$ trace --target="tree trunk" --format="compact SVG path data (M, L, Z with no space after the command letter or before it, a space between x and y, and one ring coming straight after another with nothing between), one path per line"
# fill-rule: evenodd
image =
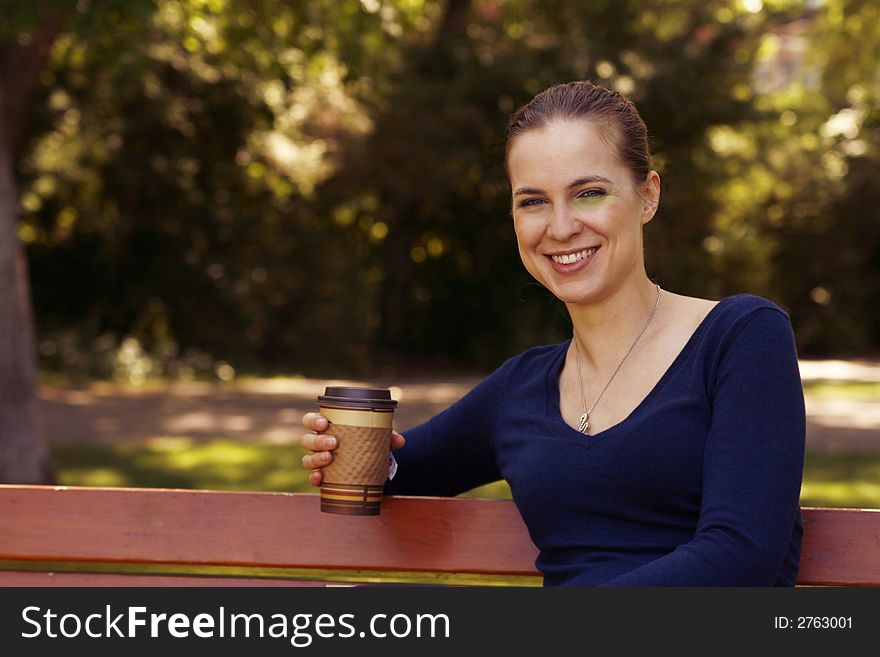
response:
M0 43L0 483L54 483L55 475L48 448L38 433L37 414L35 344L26 256L16 233L18 196L15 183L14 164L25 146L28 122L39 75L47 60L50 48L58 34L65 15L42 15L41 27L33 33L31 42L25 45L9 41Z
M38 434L36 420L36 388L34 338L31 318L29 289L24 251L16 235L16 210L17 200L9 142L4 122L0 120L0 483L52 483L54 478L48 450ZM0 96L5 91L0 84Z
M447 4L438 30L435 39L435 45L442 43L444 40L454 35L459 35L465 32L467 25L467 21L471 11L472 0L449 0Z

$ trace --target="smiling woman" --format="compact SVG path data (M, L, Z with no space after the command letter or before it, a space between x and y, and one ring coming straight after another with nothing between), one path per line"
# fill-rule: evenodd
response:
M547 585L592 586L794 585L803 528L798 504L803 468L805 424L804 402L791 326L787 314L772 302L746 293L713 301L666 292L645 273L642 227L654 218L660 199L660 177L650 166L646 127L633 104L618 93L586 82L572 82L547 89L513 114L508 125L506 164L511 186L513 224L522 263L532 276L564 303L572 319L573 337L561 344L538 346L511 358L454 405L426 422L392 438L399 467L385 494L452 495L504 478L540 552L537 562ZM313 452L302 459L316 485L334 450L326 419L312 412L304 417L303 446Z
M520 256L530 274L565 303L586 303L612 298L641 275L644 284L651 285L644 273L642 226L653 218L659 196L659 177L653 170L641 184L634 183L630 172L603 137L601 125L592 121L562 119L524 132L515 137L508 153L508 173L514 190L512 211Z

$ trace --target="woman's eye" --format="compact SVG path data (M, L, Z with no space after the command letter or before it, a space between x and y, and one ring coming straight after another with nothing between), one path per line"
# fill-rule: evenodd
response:
M533 207L543 203L545 201L540 198L529 198L523 200L518 203L518 207L523 208L529 207Z
M579 195L579 198L599 198L605 196L606 194L605 190L596 188L592 188L586 190Z

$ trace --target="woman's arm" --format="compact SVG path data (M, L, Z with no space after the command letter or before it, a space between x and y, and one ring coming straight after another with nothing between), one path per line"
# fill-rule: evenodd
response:
M501 366L454 404L427 421L403 433L407 444L393 453L398 465L397 473L385 486L385 494L454 496L475 487L501 479L496 461L494 443L494 425L507 382L507 374L513 358Z
M703 459L703 488L699 519L694 538L667 555L607 582L604 586L773 586L788 552L798 514L805 441L805 409L794 341L788 317L778 309L761 308L745 319L722 354L712 394L713 413Z

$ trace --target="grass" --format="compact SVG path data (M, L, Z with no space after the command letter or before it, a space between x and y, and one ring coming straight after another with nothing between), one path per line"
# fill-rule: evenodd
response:
M834 399L880 400L880 382L841 381L826 379L819 379L803 383L804 391L806 395L819 398Z
M180 436L162 436L140 443L105 446L58 447L53 450L61 484L77 486L113 486L258 491L316 492L307 482L307 473L301 466L302 448L294 446L245 443L224 438L201 442ZM807 455L801 501L803 506L880 508L880 454L811 454ZM505 482L498 482L466 493L469 497L510 498L510 490Z
M854 508L880 508L880 453L866 454L855 453L823 454L810 453L806 457L804 480L801 491L801 506L849 507Z
M184 436L162 436L142 442L107 446L79 446L54 448L53 455L61 484L83 486L137 487L261 491L305 491L311 488L307 480L307 472L300 464L302 448L279 445L245 443L226 438L200 442Z

